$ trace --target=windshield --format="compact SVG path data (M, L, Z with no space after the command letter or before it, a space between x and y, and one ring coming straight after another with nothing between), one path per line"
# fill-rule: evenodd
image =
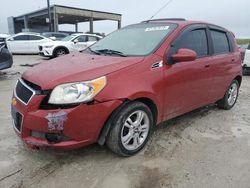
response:
M70 35L62 39L60 40L62 41L69 41L75 38L77 36L73 35Z
M100 52L110 50L118 52L127 56L144 56L149 54L153 52L157 48L176 27L176 24L162 24L164 23L159 24L153 23L155 24L144 23L146 24L142 24L132 25L116 31L112 33L98 42L91 46L92 51Z

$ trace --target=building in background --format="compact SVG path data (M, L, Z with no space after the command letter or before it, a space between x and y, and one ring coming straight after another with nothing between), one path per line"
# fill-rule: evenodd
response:
M57 32L59 31L59 24L71 24L75 25L75 32L78 32L78 23L89 22L89 33L94 33L94 21L103 21L105 20L116 21L118 30L121 26L121 22L122 16L121 14L106 12L92 10L77 8L58 5L50 5L52 31ZM49 21L48 8L44 8L39 10L19 16L15 17L8 17L8 29L10 34L13 34L21 32L44 32L49 31L49 26L50 22Z

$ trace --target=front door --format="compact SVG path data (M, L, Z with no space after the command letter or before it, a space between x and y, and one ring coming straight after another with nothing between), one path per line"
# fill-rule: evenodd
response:
M7 40L7 44L9 49L12 53L28 53L29 49L29 45L28 43L29 39L29 35L20 35L16 36Z
M192 29L188 28L184 33L184 34L178 37L173 44L168 54L168 63L172 62L171 57L178 49L183 48L194 50L197 54L197 59L193 61L185 62L172 63L166 67L165 74L165 98L164 102L165 110L165 120L179 115L209 103L211 99L210 94L210 88L213 76L212 77L210 64L212 57L209 56L210 51L208 42L206 25L203 27L194 28Z

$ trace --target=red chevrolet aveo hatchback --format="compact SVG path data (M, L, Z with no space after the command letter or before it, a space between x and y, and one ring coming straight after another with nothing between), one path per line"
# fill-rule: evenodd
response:
M59 149L72 149L98 142L101 146L105 144L114 152L122 156L129 156L137 153L145 146L154 128L157 124L211 103L216 103L221 109L231 109L236 102L242 78L242 72L240 54L236 45L234 36L231 32L221 27L208 23L188 21L180 19L158 19L131 25L114 32L81 53L70 54L41 64L25 72L17 82L12 101L12 115L16 132L28 146L33 148L48 147Z

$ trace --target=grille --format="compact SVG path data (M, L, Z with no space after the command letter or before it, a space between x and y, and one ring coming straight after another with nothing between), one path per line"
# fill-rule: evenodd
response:
M33 96L34 94L35 96L35 91L28 86L28 85L24 83L24 81L20 79L21 80L18 80L16 87L15 93L17 98L22 102L27 105L30 100Z
M43 49L43 47L41 46L39 46L39 50L42 51Z
M23 119L22 115L18 112L16 111L14 107L12 107L11 110L11 112L13 120L14 125L16 129L20 132L21 131L22 119Z

